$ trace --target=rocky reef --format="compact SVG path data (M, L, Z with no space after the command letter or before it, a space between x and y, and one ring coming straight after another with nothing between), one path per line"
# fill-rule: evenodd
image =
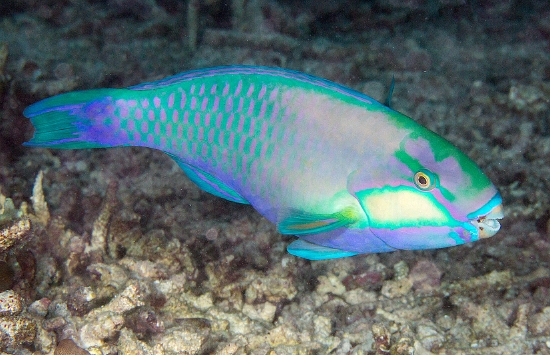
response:
M550 15L545 1L514 2L410 1L273 1L79 0L64 1L6 0L0 4L0 354L225 354L370 354L484 354L550 354L550 132L548 114L550 91ZM226 64L270 65L296 69L347 85L383 101L388 82L395 76L393 107L452 141L478 163L502 192L506 213L501 232L491 239L445 250L398 252L323 261L308 261L288 255L284 249L290 241L251 208L221 200L199 190L172 161L160 152L137 148L67 151L22 148L33 131L22 115L25 105L68 90L126 86L154 80L189 69Z

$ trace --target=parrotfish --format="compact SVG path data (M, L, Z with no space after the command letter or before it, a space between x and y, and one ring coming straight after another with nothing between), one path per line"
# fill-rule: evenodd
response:
M24 114L35 127L34 136L25 146L65 149L141 146L160 150L172 157L190 179L205 191L233 202L252 205L259 213L276 225L280 233L299 237L286 248L290 254L313 260L347 257L359 254L449 247L493 236L500 228L499 219L503 218L502 198L495 186L471 159L448 141L406 116L357 91L311 75L285 69L250 66L229 66L197 70L126 88L95 89L65 93L38 102L25 109Z

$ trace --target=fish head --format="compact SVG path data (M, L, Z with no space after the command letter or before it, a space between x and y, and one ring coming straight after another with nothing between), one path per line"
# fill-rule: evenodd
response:
M348 191L357 198L366 216L370 230L388 245L397 249L427 249L448 247L491 237L500 229L499 219L503 218L502 199L497 189L475 163L457 148L445 139L426 129L420 133L414 132L406 136L388 160L376 156L376 163L354 171L348 178Z

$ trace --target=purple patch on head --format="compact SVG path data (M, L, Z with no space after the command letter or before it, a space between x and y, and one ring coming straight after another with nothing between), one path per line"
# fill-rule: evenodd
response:
M210 93L211 95L215 95L216 93L217 88L217 84L213 84L211 88Z
M155 108L160 108L161 102L160 98L158 97L154 97L153 100Z
M200 126L200 119L201 117L199 112L196 112L194 116L194 125L196 126Z
M202 111L206 110L208 101L208 97L204 97L201 104L201 109Z
M160 134L160 123L158 122L156 122L154 128L154 132L157 136L158 135Z
M167 137L171 137L172 135L172 124L170 123L169 122L166 126L166 135Z
M143 113L142 109L136 109L135 114L135 118L139 120L141 120L143 117Z
M229 83L226 82L224 88L222 92L222 96L227 96L229 92Z
M155 112L153 110L149 110L148 113L148 118L150 121L154 121L155 119Z
M196 108L197 102L196 97L193 96L191 99L191 107L190 105L191 110L195 110Z
M202 96L204 94L205 90L205 84L203 83L200 88L199 92L199 96Z
M160 114L160 118L162 122L166 122L167 119L167 115L165 109L161 109Z
M145 98L146 99L142 99L141 104L141 105L143 109L147 109L149 106L149 100Z
M419 160L423 166L430 170L437 172L445 172L445 176L452 176L452 179L440 180L441 184L451 191L456 191L460 189L460 187L469 186L471 182L469 176L465 175L458 161L452 156L447 157L440 161L436 161L433 151L428 141L421 138L411 139L406 141L404 148L407 154ZM440 179L445 177L440 175Z

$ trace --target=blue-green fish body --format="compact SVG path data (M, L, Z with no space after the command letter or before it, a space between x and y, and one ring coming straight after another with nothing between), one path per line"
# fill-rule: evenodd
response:
M360 93L328 81L297 72L274 68L235 66L192 71L158 81L121 89L99 89L62 94L39 102L27 108L23 114L30 118L36 129L33 139L25 145L66 149L124 146L142 146L162 150L175 159L192 181L210 193L235 202L248 203L276 225L281 233L300 237L288 247L290 253L311 259L322 259L401 249L422 249L448 247L492 236L498 231L502 211L501 198L497 190L476 164L449 142L403 115Z

